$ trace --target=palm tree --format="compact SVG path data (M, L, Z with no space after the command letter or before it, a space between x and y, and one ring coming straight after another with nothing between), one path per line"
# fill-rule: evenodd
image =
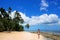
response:
M2 16L0 13L0 18L1 20Z
M8 13L11 13L11 9L12 10L10 6L8 9Z
M29 30L29 24L26 24L26 26Z
M4 31L4 27L2 22L0 22L0 32Z
M21 25L24 21L21 16L18 12L17 10L15 13L15 18L13 19L15 23L15 30L17 31L21 30L19 31L23 30L23 26ZM19 25L19 23L20 23L20 24Z
M22 23L24 22L24 21L21 16L18 12L17 10L15 13L15 19L14 17L15 22L20 23L18 22Z
M1 28L0 32L1 31L5 30L3 31L9 31L9 32L13 30L14 30L17 31L15 30L19 31L24 30L23 25L21 25L24 21L18 11L15 12L15 16L12 20L11 17L9 15L11 14L11 10L12 10L10 6L7 13L6 10L4 8L0 8L0 30ZM19 25L19 23L20 23L20 24ZM17 29L14 29L15 28Z

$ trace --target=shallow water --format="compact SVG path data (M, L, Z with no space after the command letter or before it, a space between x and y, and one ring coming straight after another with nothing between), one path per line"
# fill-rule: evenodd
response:
M54 39L46 38L46 40L52 40Z

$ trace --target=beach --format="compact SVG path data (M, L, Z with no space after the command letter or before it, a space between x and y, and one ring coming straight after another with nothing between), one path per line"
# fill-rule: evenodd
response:
M46 36L44 37L50 38L54 40L60 40L60 32L59 34L48 32L49 33L45 32L41 32L41 35Z
M36 33L34 33L22 31L23 32L10 32L12 33L4 32L0 32L0 40L1 40L53 40L45 37L46 36L40 35L40 38L38 39L38 37Z

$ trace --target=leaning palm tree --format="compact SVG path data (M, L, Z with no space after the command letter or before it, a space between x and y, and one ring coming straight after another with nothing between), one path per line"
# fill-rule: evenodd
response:
M24 25L29 29L29 24Z

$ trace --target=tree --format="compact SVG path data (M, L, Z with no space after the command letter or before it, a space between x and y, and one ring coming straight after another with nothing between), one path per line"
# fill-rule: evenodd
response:
M22 24L24 21L21 16L18 12L17 10L15 13L15 18L13 20L15 21L15 25L14 29L17 31L23 31L23 29L24 29L22 25L18 25L20 24L18 23Z
M4 31L4 27L1 19L0 20L0 32Z
M8 9L8 12L5 12L7 11L3 8L0 8L0 31L10 31L8 32L13 31L23 31L24 29L23 25L21 25L23 22L24 24L24 21L18 11L15 12L15 17L13 19L10 17L11 11L12 10L10 6ZM20 23L20 24L19 24L19 23Z
M10 6L8 9L8 13L12 14L11 13L11 9L12 10Z
M26 26L29 30L29 24L26 24Z
M21 25L24 21L21 16L18 12L17 10L15 13L15 19L14 17L15 22L19 23L20 21Z

